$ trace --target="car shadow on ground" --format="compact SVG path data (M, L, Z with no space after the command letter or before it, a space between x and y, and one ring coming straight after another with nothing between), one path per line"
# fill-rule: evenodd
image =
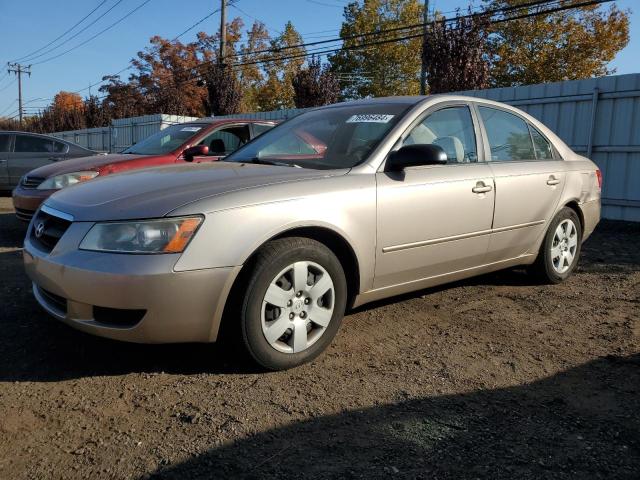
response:
M0 316L0 327L3 333L0 339L0 381L52 381L101 375L116 375L135 372L144 373L162 372L186 374L207 373L243 374L257 371L250 363L240 359L234 346L198 344L178 345L137 345L103 339L79 332L51 318L40 309L31 295L31 285L23 270L20 249L27 226L16 219L12 213L0 213L0 279L0 301L2 305ZM614 256L600 252L599 245L608 241L612 228L616 236L627 235L635 239L640 230L639 226L624 224L604 225L600 237L586 243L581 269L603 271L615 271L619 268L640 268L632 256L625 265L625 257L619 254L620 248L611 249L619 252ZM392 298L361 307L357 311L377 308L388 303L399 302L443 290L471 285L521 285L525 287L533 284L531 278L522 271L509 270ZM617 240L621 245L634 243Z
M256 434L193 457L183 463L165 467L143 478L173 479L238 478L449 478L533 479L586 478L637 478L640 462L640 354L627 357L604 357L536 382L509 388L407 400L398 403L305 420Z

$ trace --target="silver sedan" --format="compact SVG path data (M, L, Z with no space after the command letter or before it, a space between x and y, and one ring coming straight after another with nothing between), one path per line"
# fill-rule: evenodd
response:
M240 339L247 353L264 369L286 369L311 360L331 343L346 310L372 301L522 264L539 281L555 283L565 280L576 267L582 244L599 222L601 175L594 162L578 155L536 119L515 108L487 100L445 95L441 96L381 98L334 105L309 111L274 128L217 163L156 168L110 176L60 191L47 200L31 221L25 241L24 262L37 300L47 312L79 330L114 339L136 342L215 342L225 333Z

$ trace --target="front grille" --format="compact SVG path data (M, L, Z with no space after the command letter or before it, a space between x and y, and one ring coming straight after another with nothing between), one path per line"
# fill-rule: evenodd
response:
M41 177L29 176L28 175L23 177L22 182L22 186L27 189L33 189L37 188L40 184L44 182L45 178Z
M50 214L41 209L33 222L30 234L30 238L33 243L48 253L52 250L69 227L72 222L68 220Z
M15 213L17 218L20 220L24 221L29 222L33 216L35 212L31 210L28 210L19 208L15 208Z
M67 300L63 297L59 296L40 287L37 287L41 296L48 305L50 307L66 315L67 311Z
M109 326L122 327L131 327L140 322L146 313L146 310L142 309L121 309L97 306L93 306L93 316L95 321Z

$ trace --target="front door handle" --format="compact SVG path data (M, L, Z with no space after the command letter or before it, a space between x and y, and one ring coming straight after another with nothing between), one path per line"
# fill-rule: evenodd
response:
M477 182L476 186L472 188L472 192L475 193L479 194L488 192L492 190L492 187L488 185L481 181Z
M551 175L547 181L547 185L551 186L558 185L560 182L560 180L556 178L554 177L556 176Z

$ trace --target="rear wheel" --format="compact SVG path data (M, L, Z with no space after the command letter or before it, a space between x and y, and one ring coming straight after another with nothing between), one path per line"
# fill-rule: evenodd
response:
M325 245L311 239L294 237L280 239L270 242L258 253L253 271L250 276L241 309L241 326L244 345L251 356L262 367L272 370L291 368L311 360L320 354L330 343L339 328L345 309L347 292L345 276L339 260Z
M531 267L531 272L541 280L547 283L560 283L571 275L577 264L581 249L582 233L580 221L575 211L566 206L558 213L549 226L536 261Z

